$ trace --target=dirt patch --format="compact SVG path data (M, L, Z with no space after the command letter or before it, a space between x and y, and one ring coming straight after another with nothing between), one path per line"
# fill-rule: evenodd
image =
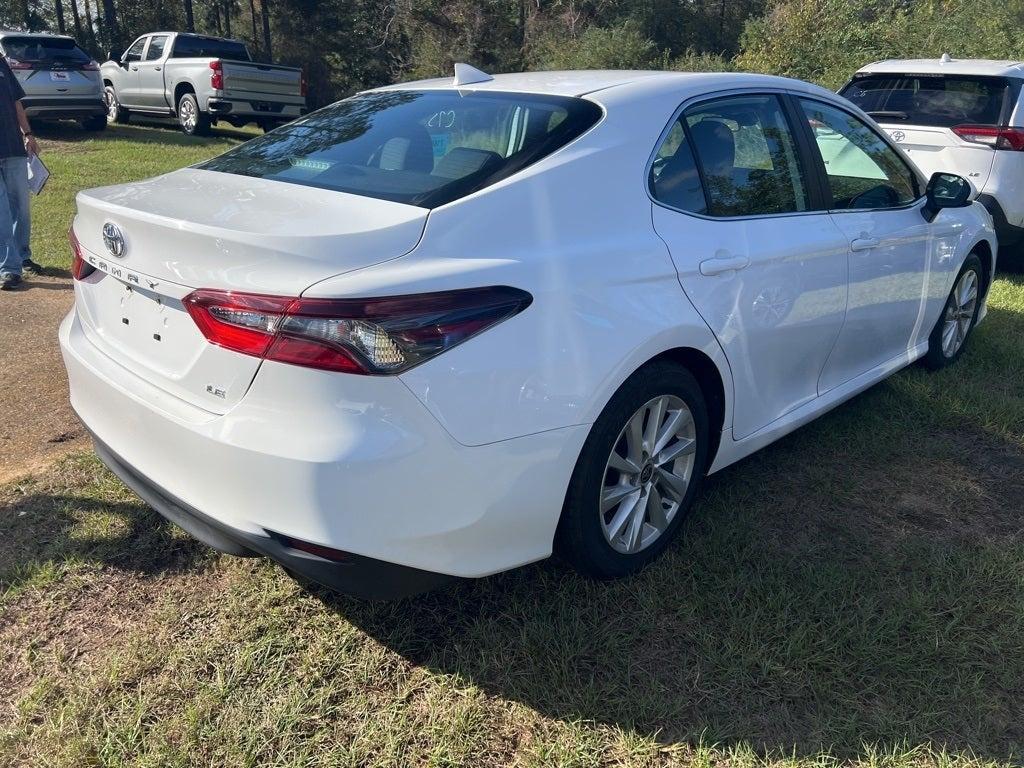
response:
M89 447L88 437L70 407L66 377L56 338L58 325L73 303L72 280L67 277L43 277L27 276L22 290L0 293L0 387L4 400L4 418L0 426L0 484L42 468L52 460L70 451Z

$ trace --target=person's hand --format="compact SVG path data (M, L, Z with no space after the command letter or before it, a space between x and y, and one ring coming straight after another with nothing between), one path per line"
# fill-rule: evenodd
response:
M25 138L25 147L28 153L32 155L39 155L39 150L38 143L33 135L26 135Z

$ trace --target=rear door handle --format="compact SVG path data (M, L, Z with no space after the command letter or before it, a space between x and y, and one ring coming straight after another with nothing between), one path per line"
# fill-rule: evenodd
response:
M740 270L746 267L750 264L750 260L748 256L734 256L730 257L718 257L700 262L699 266L699 270L702 275L711 276L722 274L727 272Z
M136 66L132 66L131 69L133 71L138 71L138 67Z
M154 67L155 71L161 71L161 67L159 66Z
M870 250L879 246L880 242L879 239L870 237L862 237L854 239L851 243L851 251L863 251Z

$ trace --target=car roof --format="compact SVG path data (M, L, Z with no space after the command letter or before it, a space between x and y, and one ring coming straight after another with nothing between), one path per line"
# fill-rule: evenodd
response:
M498 74L493 75L490 80L463 85L458 89L468 91L497 91L531 93L561 96L581 96L614 89L617 94L642 87L645 92L661 89L667 92L677 93L681 90L706 91L730 88L768 88L798 90L810 93L836 95L825 89L802 81L773 76L742 73L703 73L639 70L565 70ZM452 77L447 77L401 83L372 90L435 90L456 88Z
M862 67L857 74L876 73L950 74L959 75L1018 77L1024 76L1024 63L1011 60L967 59L956 59L945 55L936 59L893 59L875 62Z
M74 40L74 38L68 35L62 35L45 32L21 32L14 30L0 30L0 39L8 37L25 37L34 38L53 39Z

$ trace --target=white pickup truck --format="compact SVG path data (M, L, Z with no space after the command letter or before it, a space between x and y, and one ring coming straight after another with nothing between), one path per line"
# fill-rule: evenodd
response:
M223 121L239 127L254 121L266 131L299 116L305 111L305 83L301 69L253 62L245 45L238 41L189 33L155 32L140 36L121 55L112 50L109 60L101 66L108 121L126 123L132 113L176 118L185 134L200 135L208 132L211 126Z

